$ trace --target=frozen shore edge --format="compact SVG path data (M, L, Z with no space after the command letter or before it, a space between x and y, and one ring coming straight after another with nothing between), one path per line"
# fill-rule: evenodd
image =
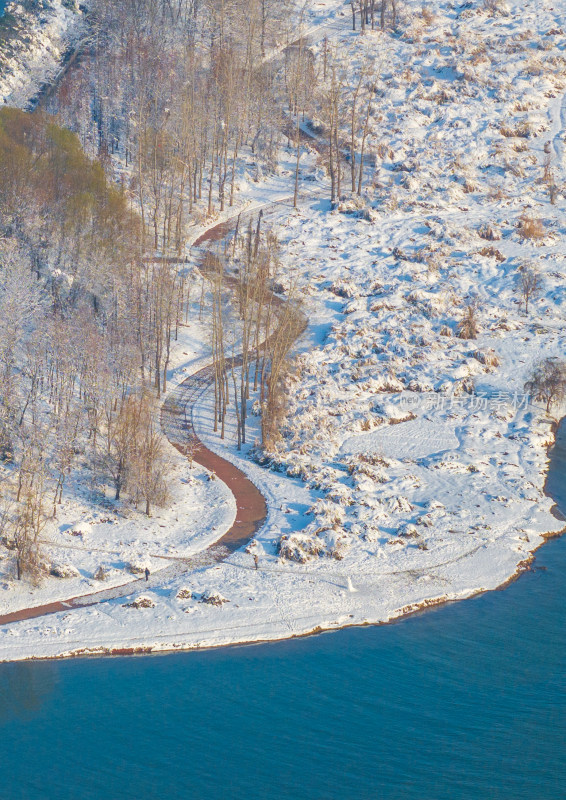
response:
M175 637L168 635L169 641L162 643L143 641L125 646L117 644L78 647L56 653L24 655L20 653L10 658L0 658L0 663L13 663L23 661L45 661L66 659L158 655L215 649L222 647L237 647L303 638L349 628L376 627L395 623L417 614L421 614L448 604L472 599L488 592L503 590L520 578L523 573L529 570L536 557L536 552L550 540L566 535L566 518L555 503L552 510L557 519L565 523L562 529L541 535L542 541L531 551L527 557L518 562L513 573L500 584L488 589L481 587L459 595L449 593L399 608L386 620L373 620L369 618L359 622L329 623L321 622L302 631L292 633L273 630L272 635L237 634L232 636L224 634L221 628L197 642L174 641ZM566 416L553 424L553 434L562 425L566 425ZM554 442L547 446L547 453L554 446ZM241 625L242 632L251 626ZM549 468L552 463L549 456Z

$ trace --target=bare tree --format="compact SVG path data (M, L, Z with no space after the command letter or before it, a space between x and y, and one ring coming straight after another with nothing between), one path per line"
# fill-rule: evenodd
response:
M546 412L549 413L552 406L563 401L566 396L566 361L553 358L547 358L538 365L529 381L525 383L525 391L529 393L534 399L545 402L546 406Z
M525 305L525 312L528 316L529 310L529 301L537 299L541 292L542 288L542 279L538 270L532 266L524 265L519 269L518 282L518 288Z
M135 499L140 498L145 502L145 514L150 517L152 505L164 505L168 500L167 479L169 464L166 454L166 445L158 424L158 411L154 399L150 394L146 393L138 400L136 412L139 418L137 427L138 435L133 448L132 488Z

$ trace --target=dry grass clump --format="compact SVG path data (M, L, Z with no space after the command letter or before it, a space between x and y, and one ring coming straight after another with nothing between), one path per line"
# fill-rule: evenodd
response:
M490 241L495 241L501 239L501 232L499 228L495 225L489 224L491 223L487 223L478 228L478 233L479 237L485 240Z
M391 161L394 157L394 152L389 145L383 143L379 143L376 149L378 157L383 160L387 158Z
M447 104L453 102L455 98L455 95L445 89L443 89L427 98L439 105Z
M368 432L379 426L382 422L382 418L371 416L367 416L362 420L360 428L364 432Z
M515 177L518 178L525 178L525 170L522 162L516 159L512 160L505 159L504 166L505 170Z
M505 262L506 258L497 248L490 246L482 248L478 251L479 255L490 258L494 258L500 263Z
M519 123L514 127L504 124L501 125L500 130L501 135L507 138L529 138L531 135L531 125L527 120Z
M546 68L543 62L537 57L533 55L525 65L525 71L527 75L535 77L540 76L545 74Z
M303 564L307 563L311 558L320 556L324 551L324 545L321 540L313 536L297 533L289 535L282 535L278 543L278 554L281 558L298 563Z
M199 602L215 606L220 607L224 604L230 602L216 590L207 589L202 594Z
M457 330L459 338L469 340L477 338L479 330L479 325L477 319L477 306L473 303L466 306L463 319L458 323Z
M127 603L122 606L125 608L133 608L137 609L148 608L154 608L155 604L151 598L146 596L140 596L130 603Z
M501 202L508 199L509 195L502 186L491 186L488 191L488 198L492 201Z
M421 9L420 18L424 24L429 26L436 20L436 16L430 8L423 3Z
M336 295L338 297L346 299L350 299L356 297L359 292L356 286L352 282L341 280L335 280L329 288L329 291Z
M524 214L520 217L518 229L520 237L527 240L539 240L544 238L545 234L544 222L540 219L527 214Z
M484 8L487 12L493 16L509 16L509 11L505 0L484 0Z
M480 363L487 367L496 367L500 365L500 361L494 350L490 349L488 350L477 350L473 353L473 357Z

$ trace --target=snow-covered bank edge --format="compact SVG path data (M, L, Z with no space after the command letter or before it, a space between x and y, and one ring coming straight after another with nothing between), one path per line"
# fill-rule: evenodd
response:
M240 552L235 559L219 572L197 572L184 578L197 592L190 598L199 602L198 598L203 589L212 588L222 590L230 600L230 605L220 609L216 609L178 601L179 594L174 598L175 593L186 585L163 583L153 595L156 609L154 615L143 611L122 610L119 606L110 603L99 606L88 616L78 612L58 617L53 623L48 619L43 621L40 626L29 632L29 642L25 641L27 632L21 629L13 633L21 639L11 639L16 650L57 655L79 655L109 653L119 654L127 652L162 652L181 649L189 649L264 641L272 641L276 639L292 638L323 630L329 630L356 625L381 624L399 619L411 613L416 613L432 606L472 597L485 591L502 588L517 577L533 558L533 554L544 541L560 534L557 528L562 527L563 522L554 526L549 518L550 504L540 496L548 459L544 460L545 447L542 441L540 426L537 422L537 428L534 432L534 437L528 439L527 443L535 457L527 460L529 469L525 469L515 484L518 491L512 497L522 496L535 510L543 508L544 516L539 516L535 540L531 541L528 537L518 537L518 533L526 533L517 529L515 539L520 538L510 555L506 550L504 560L492 571L490 562L491 554L487 552L487 545L481 550L481 544L463 555L469 559L465 568L460 559L456 568L449 577L456 577L459 581L451 590L444 592L442 582L446 583L444 570L441 575L435 574L438 563L432 564L433 572L428 575L426 564L422 567L414 562L424 558L428 564L435 555L431 547L427 555L422 555L428 548L424 547L417 551L414 541L409 555L413 557L405 564L393 564L388 574L383 571L383 564L378 564L379 572L371 566L369 572L352 573L347 561L342 561L337 583L331 584L336 577L334 562L324 559L311 563L312 572L302 571L300 567L292 565L288 570L284 564L275 565L273 554L267 559L269 572L262 572L242 584L241 577L251 568L246 565L246 556ZM486 383L492 392L497 389L522 388L523 380L529 376L528 364L521 368L525 374L518 376L514 364L515 343L511 352L509 344L501 347L504 358L504 369L494 378L483 378L482 390ZM413 278L417 278L423 268L417 267L405 267L404 262L417 264L421 262L414 258L406 258L406 243L410 241L413 234L403 222L399 222L399 230L405 239L397 243L400 245L398 261L402 264L389 264L396 273L391 273L395 281L395 287L388 286L385 294L394 295L393 289L399 289L398 278L403 279L411 270ZM456 347L452 348L459 359L467 359L464 365L467 369L471 366L469 377L479 374L478 364L483 363L491 357L491 350L481 348L490 348L494 343L489 340L494 313L486 321L484 339L479 342L478 359L471 353L466 353L463 345L456 343ZM404 294L398 297L398 305L403 309L395 320L397 330L409 331L409 326L399 325L400 319L408 319L412 322L422 323L422 319L416 319L417 314L407 310L406 301L416 306L436 299L430 295L434 290L434 286L424 286L424 278L422 288L427 290L420 296L414 294L410 298ZM517 242L515 228L507 219L509 214L505 213L504 232L503 242L500 246L507 251L508 258L519 258L530 252L522 242L520 249L513 244ZM365 312L364 305L374 301L359 299L377 295L377 291L365 292L365 290L352 298L353 302L346 312L350 319L355 319L356 314L363 316ZM500 496L487 499L495 501L494 505L505 503L505 508L509 508L508 512L503 511L499 515L503 520L508 515L511 526L514 512L512 498ZM478 437L477 441L482 443L481 452L489 453L498 457L509 454L500 452L508 445L502 441L491 449L484 447L485 440ZM384 252L378 236L374 235L376 253L372 257L378 256L374 267L378 268L383 265L388 255ZM355 231L350 224L346 225L343 220L337 223L339 233L357 235L354 245L359 244L363 230ZM537 336L537 340L541 343L528 348L530 358L533 362L538 353L543 354L546 340ZM264 471L258 476L258 486L263 488L270 478L278 483L277 473ZM456 248L459 238L454 236L454 242L449 243L450 231L444 232L434 227L439 240ZM355 255L355 247L350 246L338 255L348 256L348 271L351 275ZM463 272L464 284L474 275L477 284L484 285L469 268L475 266L469 259ZM361 440L355 435L361 432L354 427L350 432L354 435L347 440L348 453L360 452L351 444ZM490 278L489 271L494 272L497 266L491 262L480 261L481 275ZM421 340L409 343L420 348L428 348L435 344L436 338L429 340L424 334ZM458 282L450 273L449 263L445 264L439 260L440 271L445 279ZM467 466L475 466L472 456L474 451L467 453L466 463L454 465L467 477L468 472L462 472ZM358 594L350 594L344 591L347 575L351 575ZM324 288L322 281L332 275L330 263L328 273L321 274L318 280L322 283L317 290L317 296L323 299ZM391 550L397 557L397 561L401 561L405 551L400 549L404 542L394 542ZM439 432L445 420L440 412L432 422L432 427ZM495 467L489 467L484 474L484 485L489 486L490 477L499 471ZM537 478L529 486L537 491L524 496L526 478L533 476ZM548 335L550 341L552 332L539 331L540 323L535 331L529 322L527 333ZM375 309L376 334L381 335L381 331L384 327L382 319L377 318L378 309ZM81 638L81 630L87 630L81 622L92 623L91 635ZM459 509L456 504L451 504L451 514L457 518L462 509L467 510L464 503ZM507 295L507 310L515 320L518 316L512 306L512 301ZM361 273L370 262L363 256L359 260L360 268L357 272ZM498 422L489 420L490 432L497 436ZM482 207L480 216L473 216L474 223L480 231L479 224L484 219ZM307 497L308 487L299 503L295 503L295 507L308 508L307 504L302 498ZM552 219L553 233L560 228L551 209L545 209L553 214ZM320 327L329 324L327 319L313 319L313 328L318 321ZM514 262L510 260L507 267L509 278L513 276ZM465 199L467 206L459 211L467 213L474 197ZM359 550L365 551L371 549L362 543L373 539L361 539ZM278 520L277 503L272 503L275 513L270 523ZM443 461L442 468L450 474L450 461ZM327 307L339 303L332 296L329 300L327 295ZM334 288L339 291L331 293L337 297L344 286L337 283ZM448 321L454 326L459 318L456 312ZM463 366L455 360L449 365L451 370ZM468 445L475 444L471 441L473 431L469 429L467 436ZM478 532L476 541L485 540L487 534ZM281 480L281 486L275 486L280 495L286 491ZM499 221L501 207L494 207L493 211ZM423 452L425 457L437 455L427 448ZM458 297L466 297L466 285L458 293ZM539 317L549 309L544 304L538 312ZM443 533L433 526L428 526L428 532ZM460 547L465 539L470 542L475 541L465 536L457 543ZM514 382L505 385L505 376L511 376ZM485 259L497 258L493 255L478 253ZM535 142L534 149L541 152L541 142ZM432 248L430 252L436 252L439 259L444 258L442 253ZM455 208L449 208L449 215L453 219L455 215ZM405 492L401 492L400 501L405 506ZM480 514L472 510L477 506L468 504L471 514ZM448 531L448 533L464 534L472 531ZM422 530L418 534L422 543L426 544ZM389 587L386 583L387 577L395 576ZM187 620L190 631L185 630L182 620ZM553 530L546 535L542 532L547 526ZM452 435L456 423L450 423L449 427ZM508 438L516 443L518 437L514 434ZM322 267L317 261L315 269L318 273ZM530 255L539 262L538 252ZM183 613L192 614L190 623ZM308 230L312 233L316 223L312 223ZM368 363L360 365L360 369L372 366ZM410 474L414 469L411 465L405 471ZM394 280L388 274L387 285ZM397 310L384 308L385 313L389 310L394 314ZM375 414L375 407L372 403L370 412ZM477 474L475 470L467 469L471 475ZM399 482L404 475L397 474L396 478ZM397 578L401 573L394 570L402 570L403 579ZM513 449L520 448L520 444L512 444ZM521 326L517 330L524 328L524 321L520 319ZM342 263L336 258L332 258L328 260L336 260L338 266ZM395 344L406 344L397 338ZM253 612L256 607L263 617ZM466 231L470 223L469 217L466 221ZM541 269L547 268L551 266L543 263ZM418 464L418 470L428 465ZM415 540L414 532L410 528L409 532ZM316 589L310 590L309 584L315 585ZM295 530L300 532L297 519ZM365 388L359 395L363 400ZM454 379L460 380L456 374L451 374ZM390 429L399 434L401 429ZM529 546L525 547L523 541L530 542ZM559 250L553 256L562 256ZM547 427L545 419L544 431L546 435ZM339 309L335 308L336 314L332 316L338 316ZM431 332L437 335L438 327ZM525 152L522 148L513 152ZM532 186L539 185L533 179ZM399 510L408 513L406 507ZM525 348L521 345L520 356ZM488 526L484 524L483 529L488 531ZM270 586L272 575L274 587ZM551 342L552 346L557 347L556 342ZM361 563L363 568L370 565ZM550 276L560 280L560 276ZM553 285L549 281L548 290ZM396 528L400 519L396 518ZM248 605L248 600L256 605ZM557 129L553 122L552 130ZM354 353L351 359L358 358ZM364 441L368 438L364 432ZM318 344L325 344L321 339ZM326 360L326 355L319 358ZM465 524L463 528L472 527ZM411 566L417 567L413 572ZM467 195L474 192L463 192ZM395 499L388 496L384 499ZM234 612L241 607L242 611ZM171 623L167 620L178 620ZM375 313L370 307L368 311ZM498 308L493 309L499 314ZM507 465L512 461L508 458ZM398 470L405 469L402 465ZM483 477L479 474L478 481ZM3 649L0 644L0 654ZM342 281L343 275L338 276ZM462 526L454 525L457 529ZM342 590L337 592L336 587ZM405 528L402 533L407 533ZM362 287L364 282L360 280ZM341 599L335 596L340 595ZM536 159L536 155L531 156Z
M450 602L472 598L486 592L505 588L533 563L535 551L549 539L559 536L565 530L553 530L546 533L538 533L532 549L525 548L525 557L513 565L502 581L501 571L492 584L483 580L482 564L471 571L471 578L467 588L444 593L435 593L435 586L427 598L425 587L420 586L421 598L407 597L406 604L397 606L392 602L385 614L378 612L370 595L363 609L363 594L357 595L342 592L340 616L324 584L336 575L325 575L314 571L310 574L294 571L294 580L299 580L306 590L304 608L310 609L307 584L317 582L320 589L326 592L319 607L304 614L303 607L292 609L286 589L293 588L285 583L286 577L277 585L273 601L263 619L240 619L230 619L241 589L237 577L251 567L244 565L245 557L241 553L238 563L226 563L227 572L197 571L183 580L200 588L212 585L233 600L230 607L207 611L207 619L198 620L200 606L180 609L186 613L195 613L192 621L197 623L193 630L161 632L165 628L159 623L174 617L164 617L159 601L175 594L180 585L166 583L155 592L160 619L149 620L149 611L124 611L110 604L93 608L94 618L84 619L80 610L71 611L68 615L62 613L52 626L49 619L44 617L40 628L30 632L33 642L24 643L25 633L19 641L12 640L15 652L4 658L0 647L0 661L160 653L267 642L301 637L344 628L387 624ZM249 588L249 594L256 595L253 600L268 598L264 586L267 582L259 571L260 584ZM244 464L268 477L273 474L239 458L234 463L248 471ZM93 623L90 636L78 640L71 626L85 630L89 622ZM552 436L545 447L548 473L549 449L554 445L555 423L552 427ZM123 631L110 631L107 626L109 619ZM171 614L175 603L167 600L166 613ZM229 453L220 449L219 454L232 460ZM282 570L271 570L275 581ZM205 443L214 447L214 443L204 434ZM352 574L355 586L359 586L356 575ZM213 619L209 614L222 616ZM176 627L166 622L165 627ZM53 635L54 642L47 641ZM257 484L264 490L260 480Z
M275 630L261 635L243 633L249 626L242 626L242 635L235 638L223 634L222 630L214 631L215 638L205 638L196 642L139 643L126 646L107 646L83 647L55 654L20 656L7 659L0 657L0 663L12 663L18 661L46 661L67 659L158 655L166 655L178 652L186 652L266 644L310 637L352 628L379 627L401 622L409 617L439 609L443 606L457 602L470 600L492 591L502 591L517 580L524 572L528 571L535 559L535 552L549 540L560 537L566 532L566 528L559 532L552 532L544 536L544 540L529 557L518 564L514 573L503 583L491 589L482 588L463 595L444 595L406 606L386 620L377 620L367 619L363 621L339 624L322 622L300 632L289 634L288 632Z
M472 599L488 592L504 590L525 572L530 570L539 549L550 540L560 537L566 533L566 526L559 530L541 534L541 542L522 560L517 564L512 574L497 586L476 588L466 592L456 592L423 599L422 601L404 606L391 613L387 619L373 619L369 616L358 621L312 621L302 629L290 633L283 622L271 622L271 630L254 631L254 624L241 624L236 632L233 628L195 632L195 641L179 641L179 637L169 634L163 634L169 640L159 642L154 635L134 642L131 638L99 645L85 645L70 649L62 649L54 643L52 647L45 643L44 648L45 652L26 655L21 652L12 654L8 659L0 655L0 663L20 661L41 661L58 659L111 657L168 654L175 652L184 652L267 643L302 638L354 627L376 627L400 622L408 617L423 613L451 603ZM565 517L555 504L552 509L557 518ZM566 424L566 416L561 423ZM550 444L548 450L554 445Z

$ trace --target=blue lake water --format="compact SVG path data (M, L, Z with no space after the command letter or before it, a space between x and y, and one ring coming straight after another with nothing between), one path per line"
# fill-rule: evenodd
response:
M196 800L530 800L562 800L566 794L566 537L551 541L538 552L535 569L504 590L432 611L389 626L355 629L275 644L160 656L0 665L0 797L4 800L155 800L165 798ZM563 424L549 487L566 509L566 428Z

